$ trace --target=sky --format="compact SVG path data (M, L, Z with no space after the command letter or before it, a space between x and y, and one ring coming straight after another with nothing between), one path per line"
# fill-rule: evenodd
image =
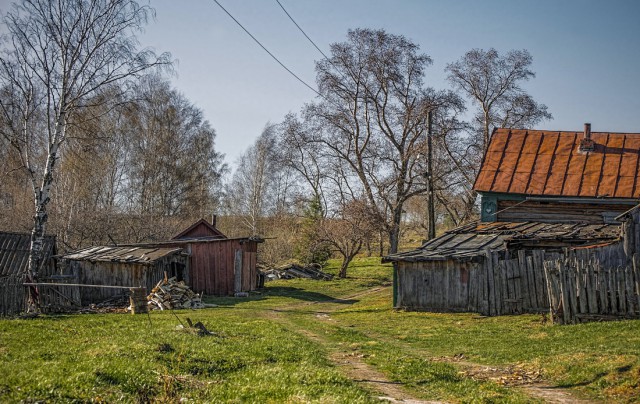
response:
M420 46L420 52L430 56L434 62L426 71L425 84L438 90L450 88L444 70L447 64L456 61L473 48L494 48L503 54L513 49L527 49L533 57L532 69L537 76L523 85L536 101L547 105L554 119L540 124L537 129L581 131L585 122L591 122L593 131L624 132L640 132L640 1L542 0L454 0L279 0L288 12L324 53L329 54L329 44L345 41L348 29L361 28L383 29L390 33L404 36ZM140 45L153 48L158 52L170 52L176 61L173 85L201 110L217 133L216 144L228 163L233 164L262 131L267 123L280 123L288 112L300 112L304 104L313 101L316 94L289 74L262 49L212 0L151 0L157 14L139 37ZM303 80L315 88L315 62L323 57L288 18L275 0L217 0L272 53Z

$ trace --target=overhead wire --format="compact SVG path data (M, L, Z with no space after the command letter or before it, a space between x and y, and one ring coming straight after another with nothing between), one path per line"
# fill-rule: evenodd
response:
M270 56L283 68L291 75L295 78L301 83L320 97L325 98L320 92L307 83L297 75L282 62L271 52L252 34L226 9L220 4L218 0L213 0L233 21L239 26Z
M287 16L300 31L315 48L323 57L327 61L334 67L336 72L342 77L342 79L347 81L349 80L345 74L341 70L333 61L333 60L324 53L321 49L309 36L295 20L289 12L285 8L279 0L275 0ZM368 91L365 87L365 89L368 94ZM336 103L332 101L332 103Z
M279 0L275 0L278 4L293 23L301 32L314 47L322 54L324 58L330 61L330 59L317 45L306 33L290 14L284 7Z

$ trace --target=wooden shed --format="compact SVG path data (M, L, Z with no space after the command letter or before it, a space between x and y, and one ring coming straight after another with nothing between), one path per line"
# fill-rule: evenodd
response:
M67 272L73 275L78 283L89 285L108 285L128 287L145 287L149 290L163 278L165 271L169 277L175 276L179 280L184 280L194 292L220 296L226 296L241 292L253 291L258 287L257 254L257 245L264 241L258 238L228 238L213 225L201 219L177 235L171 240L149 244L140 244L92 247L61 256L61 262ZM80 291L82 304L98 302L120 293L118 289L84 288Z
M255 237L237 238L228 238L211 224L205 220L201 219L177 235L170 241L162 243L162 245L181 247L190 254L190 275L188 284L195 292L218 296L226 296L241 292L247 292L256 290L258 286L257 255L257 247L263 240Z
M545 312L549 310L549 302L543 264L545 260L552 259L561 254L564 248L604 244L619 241L621 229L619 225L567 224L531 222L497 222L493 223L474 223L455 229L427 242L419 249L387 256L382 261L394 263L394 307L410 310L465 312L476 312L486 315L494 315Z
M92 247L61 256L62 263L67 272L73 274L78 283L86 285L96 285L134 287L146 287L149 291L163 278L166 272L169 277L175 276L180 280L188 281L189 275L189 256L182 248L174 246L139 245L107 246ZM83 287L80 291L81 302L83 305L100 302L116 295L124 294L125 290L115 289Z

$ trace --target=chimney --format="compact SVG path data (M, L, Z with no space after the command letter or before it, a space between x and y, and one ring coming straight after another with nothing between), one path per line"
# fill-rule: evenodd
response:
M217 220L217 215L213 214L212 213L212 218L211 223L212 227L214 227L215 229Z
M579 150L583 152L591 152L595 150L595 142L592 140L591 135L591 124L589 123L585 123L584 126L584 136L581 140L580 143Z

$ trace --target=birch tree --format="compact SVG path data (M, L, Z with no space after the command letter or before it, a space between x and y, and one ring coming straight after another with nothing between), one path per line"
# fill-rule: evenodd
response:
M103 87L115 83L125 90L128 80L151 68L170 65L169 54L156 55L151 49L140 49L135 36L147 22L153 11L149 6L141 6L132 0L23 0L12 5L3 20L9 34L3 38L0 54L0 83L6 96L0 100L0 109L6 124L2 128L2 134L19 153L21 168L29 179L32 188L34 213L29 256L28 277L34 279L42 261L42 245L48 217L48 210L57 166L67 135L67 129L73 122L77 112L86 106Z
M274 187L278 185L277 178L281 170L276 155L277 138L274 125L267 124L262 133L256 140L238 159L237 166L230 183L227 187L228 203L232 212L242 216L245 227L254 235L262 234L260 223L262 218L266 216L269 211L277 208L279 198L276 194Z

